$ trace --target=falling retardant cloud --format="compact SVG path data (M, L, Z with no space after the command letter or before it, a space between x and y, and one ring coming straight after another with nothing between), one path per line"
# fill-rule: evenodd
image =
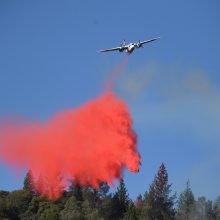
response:
M0 151L1 159L7 163L16 167L26 167L32 171L32 182L37 192L51 199L59 197L63 189L68 186L70 180L83 185L89 185L94 187L98 187L100 182L106 182L112 185L114 180L121 178L122 170L126 168L133 172L139 171L140 158L136 146L136 135L132 128L132 121L126 104L121 100L112 92L107 92L96 99L92 100L76 109L64 112L58 113L47 122L42 124L35 123L19 125L7 124L0 131Z
M72 182L97 188L102 181L114 186L114 180L120 179L124 168L128 168L132 172L139 172L140 156L137 150L137 139L136 134L132 128L133 124L128 108L125 102L117 97L112 91L111 87L116 77L122 70L126 63L128 58L124 57L122 61L111 74L105 91L98 97L89 101L83 105L75 109L58 113L53 116L48 122L40 123L4 123L0 125L0 159L15 169L19 169L26 168L31 170L31 179L33 190L41 195L46 196L50 199L59 198L62 193Z

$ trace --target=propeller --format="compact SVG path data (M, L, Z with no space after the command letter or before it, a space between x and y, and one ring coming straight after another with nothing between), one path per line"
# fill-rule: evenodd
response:
M139 49L140 47L143 48L143 45L142 45L140 40L139 39L137 46Z

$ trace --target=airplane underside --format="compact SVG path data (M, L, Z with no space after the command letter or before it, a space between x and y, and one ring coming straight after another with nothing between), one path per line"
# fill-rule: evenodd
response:
M135 48L140 48L144 46L142 45L159 39L161 38L159 37L151 39L148 40L142 41L139 40L139 41L135 43L131 43L126 45L125 41L124 40L124 44L123 46L111 48L97 51L98 52L104 52L115 51L124 52L124 51L130 54L134 51Z
M131 46L127 48L126 51L126 52L130 54L134 51L135 47L133 46Z

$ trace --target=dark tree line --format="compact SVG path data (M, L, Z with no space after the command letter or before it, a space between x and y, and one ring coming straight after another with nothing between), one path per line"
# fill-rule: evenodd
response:
M195 198L191 189L188 180L185 190L177 198L175 193L172 193L171 186L168 181L168 172L162 163L153 181L148 190L142 195L140 194L134 202L130 198L123 179L122 178L115 194L109 193L109 186L104 183L100 183L99 189L94 189L88 186L83 187L77 184L72 183L68 191L64 191L61 197L56 200L49 200L37 194L33 189L30 179L31 174L29 171L25 177L23 189L10 192L4 191L0 191L0 220L175 220L220 220L220 196L213 202L208 200L204 197Z

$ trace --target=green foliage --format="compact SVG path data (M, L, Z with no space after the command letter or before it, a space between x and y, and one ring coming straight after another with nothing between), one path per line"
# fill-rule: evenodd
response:
M197 219L202 220L214 220L214 212L212 208L212 203L211 201L207 201L205 197L203 195L201 198L200 196L196 202L196 208L194 216L196 216Z
M131 202L130 200L129 205L125 214L124 215L124 216L123 220L138 220L137 210L132 201Z
M10 192L0 191L0 220L174 220L220 220L220 195L213 204L204 197L200 197L196 200L191 189L188 181L186 185L186 189L180 194L176 210L174 208L175 195L171 195L171 184L168 183L168 174L164 165L162 163L148 191L146 191L142 197L141 193L133 203L130 198L123 179L122 178L115 194L109 193L109 186L105 183L100 183L99 188L95 189L89 186L81 186L78 184L72 184L69 190L64 191L60 199L54 200L49 200L41 196L37 193L33 191L31 180L31 172L29 171L25 177L23 189Z
M208 200L207 202L206 200L206 215L207 219L212 220L216 219L215 218L215 213L214 213L212 201Z
M174 201L176 197L175 195L170 196L171 190L171 184L168 184L168 174L165 167L163 163L162 163L159 169L157 174L154 179L153 183L150 185L150 189L148 195L147 194L145 205L143 209L142 215L143 219L154 219L165 220L170 219L168 220L174 219L175 214L174 205Z
M5 200L7 209L8 217L11 219L19 219L19 216L25 212L28 207L30 202L32 198L32 194L28 191L24 190L17 190L8 194L8 195Z
M193 214L195 210L195 201L194 196L190 187L190 183L187 180L186 189L180 194L178 202L178 207L176 217L177 215L177 220L188 220L192 219Z
M52 202L48 201L44 201L39 203L39 207L38 212L36 216L37 216L37 219L42 220L58 220L59 218L59 214L60 210L58 206L59 205L57 205Z
M198 200L195 200L194 196L191 189L190 190L189 182L188 180L186 187L186 189L181 193L178 201L178 205L176 217L177 220L216 220L217 218L217 214L215 211L215 205L213 209L212 201L208 200L207 201L205 197L199 197Z
M33 220L37 219L37 215L39 207L40 199L37 197L33 197L26 211L20 216L22 220Z
M112 195L109 195L105 197L101 202L100 207L99 205L99 209L100 217L101 215L103 219L114 219L115 214L114 213L115 210L114 209L113 200L111 196Z
M135 208L137 219L140 219L141 217L142 212L144 203L144 200L141 194L139 194L135 201L134 206L135 204Z
M63 210L60 213L61 220L72 220L70 219L79 220L83 220L84 218L82 210L81 203L79 200L78 202L75 196L71 196L66 202L66 203Z
M0 191L0 219L3 219L7 217L8 215L7 213L8 211L6 203L6 199L9 193L10 192L4 191Z
M105 199L108 195L110 187L109 186L107 183L101 182L103 183L100 183L98 190L97 188L98 197L102 199Z
M118 217L123 217L127 210L129 205L129 195L125 186L124 180L122 179L121 179L115 195L115 204L116 202L118 209L117 207L118 211Z
M23 189L29 191L33 193L34 192L34 188L32 182L32 174L31 170L29 170L26 175L24 179Z
M72 194L77 200L82 201L83 199L82 190L83 192L82 186L81 186L77 183L72 183L69 190L70 194Z
M85 220L98 220L101 219L99 220L103 219L101 218L99 212L98 207L93 207L92 208L93 204L91 206L91 203L87 200L85 200L82 204L82 210L84 214Z

